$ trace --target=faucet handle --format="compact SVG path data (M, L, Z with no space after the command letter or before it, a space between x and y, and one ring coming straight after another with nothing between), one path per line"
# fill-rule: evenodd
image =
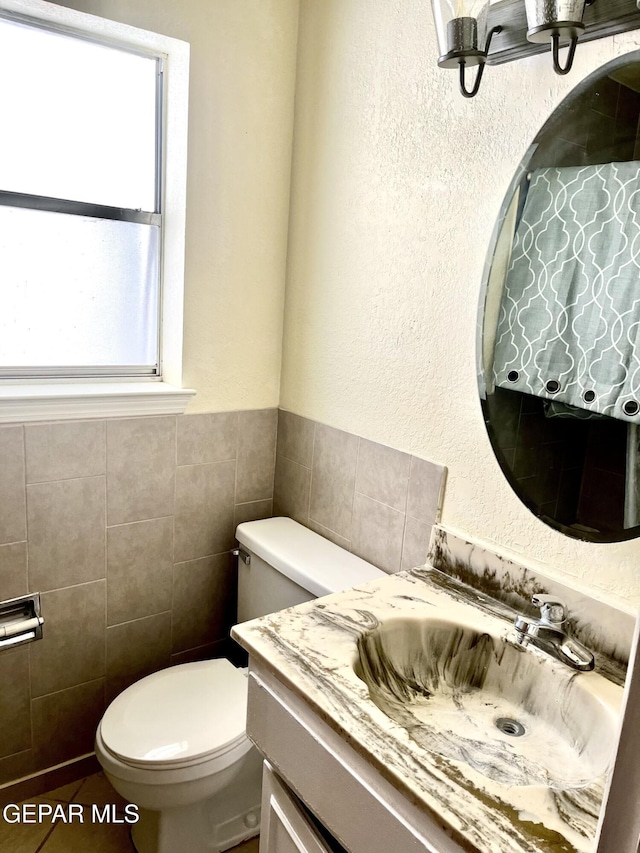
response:
M516 642L523 646L527 646L530 638L529 636L532 626L531 622L522 617L519 616L514 619L514 624L516 636Z
M556 596L545 594L534 594L531 600L534 605L540 608L542 619L548 623L559 624L565 621L566 617L566 606L564 602Z

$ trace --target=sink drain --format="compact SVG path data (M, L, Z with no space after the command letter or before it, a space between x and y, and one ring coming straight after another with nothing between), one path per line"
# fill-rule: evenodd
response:
M525 734L525 729L523 725L516 720L511 718L498 718L495 723L496 727L502 732L507 735L515 737L519 737Z

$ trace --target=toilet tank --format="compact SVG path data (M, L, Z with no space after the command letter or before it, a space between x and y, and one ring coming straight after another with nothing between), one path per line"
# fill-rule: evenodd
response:
M344 590L373 579L385 576L384 572L289 518L277 517L239 524L235 534L242 548L251 555L250 565L246 566L242 559L238 559L238 622L247 621L334 592Z

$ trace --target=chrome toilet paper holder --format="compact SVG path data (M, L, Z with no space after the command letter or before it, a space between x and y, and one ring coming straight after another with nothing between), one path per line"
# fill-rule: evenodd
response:
M42 639L44 619L41 614L40 592L0 602L0 649L8 646L12 647L20 644Z

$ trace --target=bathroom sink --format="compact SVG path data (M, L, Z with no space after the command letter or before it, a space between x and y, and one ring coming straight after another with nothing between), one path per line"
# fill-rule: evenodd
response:
M580 788L590 784L607 771L616 740L620 691L595 672L579 673L539 652L512 643L504 626L494 632L443 619L389 618L359 638L354 671L366 683L372 702L392 720L404 728L411 739L434 754L469 765L484 776L511 786L542 785L558 789Z

